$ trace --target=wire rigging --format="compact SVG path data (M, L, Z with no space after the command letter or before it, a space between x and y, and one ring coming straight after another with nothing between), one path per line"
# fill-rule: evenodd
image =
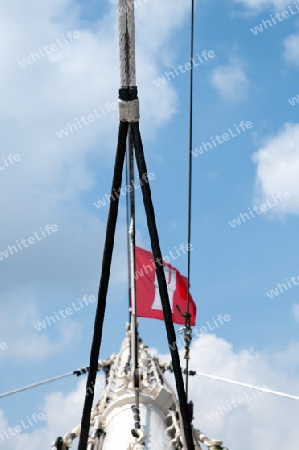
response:
M190 358L189 353L190 344L192 339L192 330L190 326L190 296L191 274L191 254L190 250L191 242L192 197L192 183L193 173L192 169L193 157L192 151L193 143L193 67L194 45L194 12L195 8L194 4L194 0L191 0L191 26L190 49L190 63L191 67L190 72L190 101L189 124L189 162L188 185L188 235L187 239L188 243L188 265L187 276L188 282L187 305L186 320L184 337L186 346L185 347L186 351L185 355L186 365L185 386L187 402L188 400L188 393L189 381L188 379L189 363Z
M11 395L31 389L48 383L74 375L75 375L79 376L88 372L89 368L87 367L85 368L79 369L68 373L51 378L26 386L22 388L20 388L1 394L0 393L0 398L6 397Z
M69 372L69 373L51 378L43 381L32 384L22 388L17 389L1 394L0 397L1 398L5 397L21 392L40 386L54 381L68 377L75 374L73 372Z
M213 379L231 384L261 391L267 393L282 397L288 398L296 400L299 400L299 396L296 396L281 392L272 390L265 387L261 387L252 385L247 383L240 382L233 380L224 378L217 376L207 374L197 371L189 371L189 375L196 375L204 377Z
M190 370L188 375L192 376L196 375L220 381L234 385L244 387L261 391L267 393L282 397L291 399L299 401L299 396L293 395L279 391L272 390L267 388L257 386L217 376L203 373L199 371ZM0 393L0 398L2 398L18 393L41 386L42 385L52 382L74 375L78 376L87 373L89 367L85 367L87 368L77 370L35 383L22 388L17 389L1 394Z
M194 45L194 0L191 0L192 4L191 9L191 38L190 61L191 66L190 73L190 109L189 132L189 163L188 186L188 244L191 245L191 230L192 196L192 179L193 171L192 173L193 164L192 166L193 158L192 150L193 144L193 67ZM189 315L190 307L190 291L189 291L191 275L191 253L189 250L188 255L188 295L187 312Z

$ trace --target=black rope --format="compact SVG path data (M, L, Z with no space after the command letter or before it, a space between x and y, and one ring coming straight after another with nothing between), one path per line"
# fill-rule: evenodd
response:
M103 324L106 306L106 299L107 295L114 241L115 231L118 213L119 196L122 180L122 175L126 150L126 141L128 130L128 122L120 122L119 126L118 143L115 161L113 182L112 184L109 213L108 218L102 264L102 270L99 288L97 308L94 325L94 331L90 356L89 372L86 387L86 393L81 422L81 431L78 450L86 450L87 446L90 426L90 420L91 412L94 396L93 387L95 383L98 366L98 361L102 337Z
M162 263L162 259L157 228L155 219L155 215L151 195L151 191L148 180L146 178L147 170L139 128L139 122L131 124L132 134L136 157L140 182L143 196L143 200L147 218L147 222L151 241L151 245L154 257L161 301L163 309L164 316L167 335L172 361L176 383L176 387L180 404L185 436L186 440L187 450L194 450L194 445L192 435L191 425L188 416L188 410L186 397L178 350L176 344L176 337L172 317L164 271Z
M54 449L59 450L63 450L63 439L62 437L58 437L55 442L54 445Z

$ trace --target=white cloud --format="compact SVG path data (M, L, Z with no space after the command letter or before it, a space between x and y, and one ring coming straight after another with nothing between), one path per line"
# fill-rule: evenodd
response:
M283 8L293 3L288 0L234 0L234 3L242 5L248 8L251 12L255 12L257 13L261 11L266 9L275 8L275 12L279 12L279 8Z
M298 441L299 435L298 430L292 418L299 413L299 402L266 394L253 394L251 390L198 376L190 377L190 393L189 398L194 402L195 410L195 415L194 425L209 437L223 440L224 446L241 450L263 450L266 441L272 443L275 448L280 448L291 446L294 439ZM266 385L269 389L278 390L295 395L298 393L299 385L296 373L299 364L298 343L291 345L283 351L277 352L268 350L257 352L252 349L247 349L235 351L230 343L213 335L204 335L193 341L191 353L190 368L201 372L239 381L258 386ZM218 411L218 417L211 418L211 413ZM239 405L237 400L243 398L244 404Z
M287 37L284 42L285 51L284 52L284 57L285 57L287 61L296 65L299 66L299 33L295 33Z
M113 173L112 162L114 158L118 127L117 110L112 112L61 139L55 133L82 116L86 116L107 103L117 101L119 84L117 0L112 0L105 16L90 23L89 29L80 17L81 9L74 0L41 0L38 4L34 1L15 0L9 3L0 3L0 61L3 68L0 78L0 126L1 142L0 161L11 153L20 155L20 161L0 171L0 201L1 221L0 252L33 235L47 224L57 224L58 232L0 261L1 275L0 297L1 311L0 319L1 339L8 347L0 352L2 360L39 361L65 351L81 339L80 318L68 318L67 328L62 322L44 333L38 333L33 326L45 317L46 305L95 293L98 284L106 217L108 206L99 212L92 203L110 192L111 178L106 185L102 180L108 170ZM153 82L161 73L161 62L173 47L172 37L188 17L189 8L184 0L175 2L152 0L140 4L136 9L137 59L137 82L140 96L141 118L143 137L151 133L172 117L176 108L176 95L171 83L159 90ZM109 294L114 299L120 297L118 290L127 282L126 267L123 263L126 242L125 221L121 211L116 236ZM79 38L45 56L22 68L19 62L51 44L63 43L68 31L79 32Z
M68 433L81 422L86 382L86 376L78 381L76 389L66 394L54 391L50 394L46 396L43 404L36 407L32 406L32 413L40 413L44 415L44 419L39 421L36 426L32 420L33 426L29 427L27 417L22 418L16 423L8 423L2 410L0 410L0 421L1 427L0 434L4 436L5 440L0 438L1 446L1 450L21 450L25 448L32 450L37 450L44 447L50 448L53 441L59 436L63 436ZM104 386L104 379L102 375L98 375L95 391L95 401L99 398ZM21 433L11 437L7 429L9 427L13 428L21 424L21 420L28 428L23 428ZM78 438L72 448L77 449ZM7 431L8 437L3 433L3 429Z
M53 342L53 332L51 336L42 332L38 332L34 327L41 319L38 313L37 302L33 294L28 292L23 291L18 295L8 295L6 298L6 303L1 305L1 311L0 324L2 341L6 343L7 348L0 352L0 360L6 360L8 359L21 361L38 360L44 360L49 358L64 351L69 347L74 345L79 342L81 334L80 324L75 321L68 318L67 327L62 322L55 324L55 335L57 336ZM20 301L23 297L27 299L25 308L20 307Z
M197 376L190 378L190 392L189 397L194 403L194 425L211 438L223 440L225 447L243 450L262 450L268 442L275 448L290 448L299 438L298 428L293 418L299 414L299 402L267 394L253 394L252 390ZM271 389L297 395L299 388L299 384L297 375L299 363L299 343L293 343L282 351L265 350L258 352L248 348L236 352L230 343L213 335L203 335L192 342L190 368L203 372L259 386L264 385ZM48 445L58 436L64 435L80 422L83 404L83 400L75 402L73 398L84 390L86 379L81 379L75 390L67 394L60 392L53 392L45 397L44 401L39 407L32 405L32 412L41 412L46 416L41 428L27 430L16 436L10 438L0 447L4 450L20 450L27 448L38 450L43 446ZM1 429L17 425L17 423L8 423L3 413L0 417ZM99 398L103 385L103 377L100 377L94 400ZM242 397L243 404L238 403ZM164 361L170 358L163 356ZM214 418L210 415L214 411Z
M276 207L272 209L272 214L282 214L286 213L299 214L299 180L298 176L299 164L299 124L288 123L284 125L283 129L274 136L267 138L263 146L253 155L253 159L256 164L256 180L255 178L257 200L271 199L272 195L276 196L278 192L289 192L291 198L279 203Z
M0 290L0 303L5 303L9 295L14 295L17 289L35 286L37 299L42 294L44 303L55 293L56 299L66 294L75 296L98 278L106 212L96 210L88 196L91 191L96 192L94 201L109 193L111 180L107 185L102 183L100 174L106 174L108 165L112 169L118 125L116 110L61 139L55 133L82 116L86 116L107 103L117 101L119 82L117 1L113 0L106 15L92 24L89 30L80 20L80 9L74 0L43 0L38 4L33 0L24 3L20 0L0 4L0 61L3 68L0 78L0 116L1 148L0 159L11 153L20 155L21 161L0 171L0 189L5 194L0 197L1 225L0 252L15 244L16 240L25 239L47 224L57 224L59 231L54 235L0 262L3 281ZM140 94L142 131L144 137L171 118L176 108L176 95L171 83L159 90L153 82L161 73L160 63L169 48L173 48L172 37L188 16L188 5L182 0L176 2L151 0L136 7L137 57L137 81ZM23 68L18 63L33 53L62 39L69 31L80 32L80 38ZM125 277L121 256L125 242L120 232L116 241L117 254L113 273L118 283L123 282ZM21 298L24 304L31 298ZM172 14L167 13L171 6Z
M219 170L216 170L212 171L206 173L206 178L209 180L213 180L219 177L219 175L221 171Z
M232 60L228 65L219 66L213 71L211 80L212 84L217 90L221 97L226 100L237 100L246 98L249 86L249 82L244 69L242 63L236 60Z

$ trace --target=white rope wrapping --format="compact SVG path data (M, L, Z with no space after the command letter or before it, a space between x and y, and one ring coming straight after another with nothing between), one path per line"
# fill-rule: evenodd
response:
M222 446L223 442L218 440L212 439L210 439L199 430L193 428L193 435L195 439L196 442L199 441L202 443L211 450L219 450L217 449L227 450L229 450L223 447ZM199 444L198 445L200 448Z
M136 86L135 54L135 29L134 6L134 0L119 0L119 40L120 62L120 71L121 87ZM128 60L127 62L126 49L126 44L128 44ZM126 32L128 35L128 39L126 39Z
M131 101L124 101L119 99L118 101L119 111L119 120L125 122L130 122L128 123L136 122L138 121L140 117L139 112L139 101L138 99Z
M73 428L71 432L64 435L63 440L67 448L69 448L72 446L73 440L79 436L81 432L81 424L79 424L74 428Z
M138 437L132 437L130 444L129 442L128 450L141 450L144 448L144 444L147 437L144 431L145 430L139 429L135 430L137 431Z
M120 63L120 74L121 86L127 86L127 71L126 50L126 14L125 12L127 7L126 6L126 0L119 0L119 41Z
M164 364L160 362L157 358L155 358L156 366L159 373L164 383L171 393L177 411L179 415L179 419L181 434L181 443L183 444L183 448L186 448L186 442L183 423L182 416L180 410L180 406L177 398L172 387L169 382L168 382L161 369L161 366L165 368L165 362ZM171 365L166 363L166 364L170 366Z
M128 43L129 49L129 86L136 86L136 74L135 51L135 27L134 6L134 0L130 1L130 10L128 11L127 18Z

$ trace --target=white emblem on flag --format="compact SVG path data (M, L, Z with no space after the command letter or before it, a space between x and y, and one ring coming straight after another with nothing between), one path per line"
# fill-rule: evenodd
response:
M169 298L171 309L172 313L173 311L174 293L175 293L176 287L176 271L173 269L167 266L163 266L164 271L167 285L167 290ZM162 312L162 305L159 290L156 271L155 274L155 279L154 283L155 287L155 298L151 309L161 310Z

